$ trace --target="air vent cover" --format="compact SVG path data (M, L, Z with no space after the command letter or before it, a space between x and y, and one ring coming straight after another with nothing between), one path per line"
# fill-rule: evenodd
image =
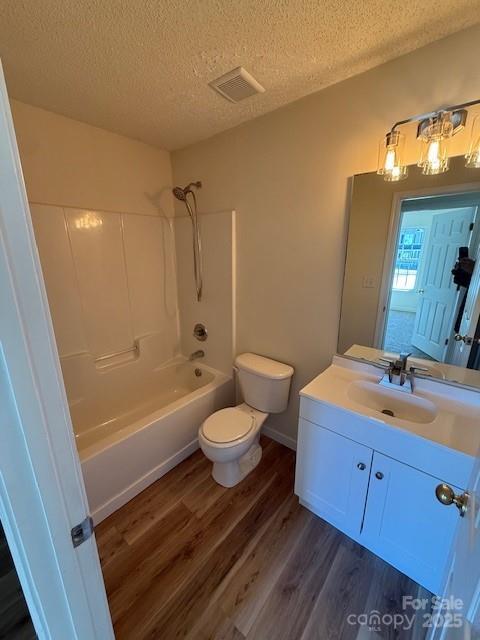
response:
M230 101L235 103L240 101L255 94L265 92L265 90L243 67L239 67L208 83L211 87L223 96Z

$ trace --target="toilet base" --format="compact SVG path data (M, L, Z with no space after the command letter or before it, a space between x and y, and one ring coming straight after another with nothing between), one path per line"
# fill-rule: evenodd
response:
M212 470L212 476L217 483L225 487L230 488L236 485L248 475L260 462L262 455L262 449L257 439L243 456L237 460L224 463L214 462Z

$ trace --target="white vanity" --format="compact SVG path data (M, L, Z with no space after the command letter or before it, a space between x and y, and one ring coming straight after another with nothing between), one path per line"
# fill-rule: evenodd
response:
M433 380L414 378L414 393L381 387L379 383L384 371L373 365L335 356L330 367L306 386L301 392L295 491L303 505L434 593L440 593L460 511L454 504L447 506L436 498L438 484L447 483L459 497L467 485L480 440L480 393Z

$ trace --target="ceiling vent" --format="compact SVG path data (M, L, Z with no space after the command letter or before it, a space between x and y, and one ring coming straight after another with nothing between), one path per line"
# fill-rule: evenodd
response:
M265 89L257 82L255 78L251 75L242 67L238 67L209 83L210 86L224 97L230 101L236 103L255 94L265 92Z

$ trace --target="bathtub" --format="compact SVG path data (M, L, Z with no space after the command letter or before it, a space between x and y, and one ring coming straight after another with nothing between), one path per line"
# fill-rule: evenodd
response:
M137 376L119 371L97 373L96 390L72 398L70 408L91 514L96 525L195 451L198 447L197 433L200 425L212 412L233 404L234 388L232 378L202 364L189 362L181 359L168 366L151 371L147 375ZM68 393L68 366L66 380Z

